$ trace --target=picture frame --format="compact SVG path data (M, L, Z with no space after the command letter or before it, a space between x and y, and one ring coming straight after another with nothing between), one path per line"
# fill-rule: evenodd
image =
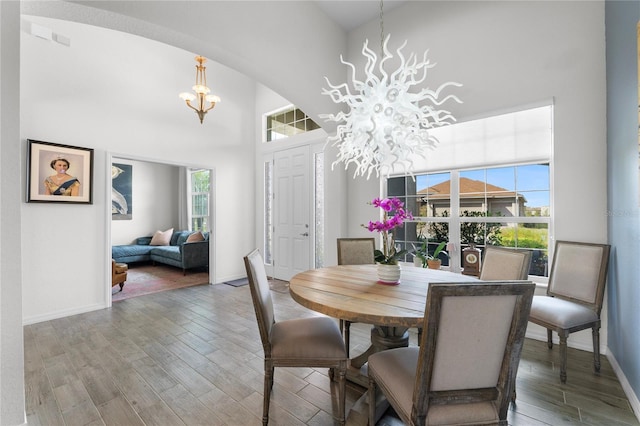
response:
M28 139L27 172L27 202L71 203L82 204L92 204L93 186L93 149L61 144Z

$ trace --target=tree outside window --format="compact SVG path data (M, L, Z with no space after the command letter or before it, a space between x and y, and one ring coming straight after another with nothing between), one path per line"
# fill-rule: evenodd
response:
M192 231L200 231L207 232L210 230L209 221L209 204L210 182L210 171L201 169L195 170L190 170L191 192L191 200L190 223Z

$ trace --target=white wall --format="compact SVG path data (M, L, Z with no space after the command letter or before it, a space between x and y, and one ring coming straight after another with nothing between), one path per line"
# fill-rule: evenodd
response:
M22 198L21 146L19 135L19 105L20 97L19 74L19 2L0 2L0 168L2 175L0 182L0 350L0 425L17 425L25 422L24 380L24 352L22 320L22 285L21 264L22 254L20 205Z
M391 35L390 49L393 53L405 39L409 41L403 53L415 52L420 55L429 48L429 56L437 65L427 79L433 89L447 80L461 82L465 87L455 91L464 103L448 105L460 121L495 111L503 111L549 98L555 101L553 164L553 193L554 225L551 238L580 241L607 242L607 191L605 93L604 3L591 1L557 2L409 2L385 14L384 29ZM378 180L349 179L348 196L348 232L350 237L367 234L359 225L371 219L372 210L366 203L379 193ZM364 58L360 53L365 37L378 46L379 30L377 23L372 22L349 33L349 59L359 71L363 68ZM568 344L585 349L592 348L590 332L586 331L571 336ZM542 328L530 325L529 332L544 336ZM606 323L601 332L601 345L606 346Z
M127 164L132 166L132 220L111 220L111 245L119 245L134 244L136 238L144 236L151 236L158 230L163 231L170 228L180 231L179 224L178 200L179 194L178 182L179 172L179 167L164 164L142 161L114 158L113 163Z
M35 1L23 2L22 13L37 14L99 25L143 36L200 53L261 82L290 100L315 119L321 113L338 111L327 96L321 96L320 89L326 75L334 80L342 74L338 57L345 52L345 32L322 11L314 1L183 1L144 1L76 1L72 2L48 1Z
M110 157L147 159L151 161L214 169L216 176L215 223L214 247L225 247L216 253L214 283L243 276L242 257L254 243L254 233L245 225L254 221L254 210L238 201L238 188L252 188L254 180L253 162L246 159L254 157L253 121L255 82L213 61L207 62L208 85L223 99L201 124L194 112L187 108L177 95L193 86L195 74L195 54L146 39L87 25L29 16L30 21L37 22L72 40L70 47L33 37L23 30L21 41L21 140L34 139L95 149L93 179L93 205L26 203L20 204L24 256L22 264L23 277L24 323L30 323L100 308L107 305L105 288L109 281L110 237L106 224L111 221L110 190ZM166 189L149 181L151 196Z

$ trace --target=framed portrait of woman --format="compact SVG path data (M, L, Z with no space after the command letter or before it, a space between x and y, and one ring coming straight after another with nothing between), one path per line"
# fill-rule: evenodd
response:
M27 202L44 202L92 204L92 192L93 149L40 141L28 139L27 190Z

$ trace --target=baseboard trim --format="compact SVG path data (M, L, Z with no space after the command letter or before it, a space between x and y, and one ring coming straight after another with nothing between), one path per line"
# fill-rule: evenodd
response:
M107 308L104 304L93 304L71 309L65 310L48 313L44 315L41 315L23 318L23 326L28 325L34 324L46 321L58 319L70 316L94 311Z
M640 401L627 379L625 375L617 361L614 355L609 350L606 356L610 363L622 387L634 413L639 422L640 420Z

